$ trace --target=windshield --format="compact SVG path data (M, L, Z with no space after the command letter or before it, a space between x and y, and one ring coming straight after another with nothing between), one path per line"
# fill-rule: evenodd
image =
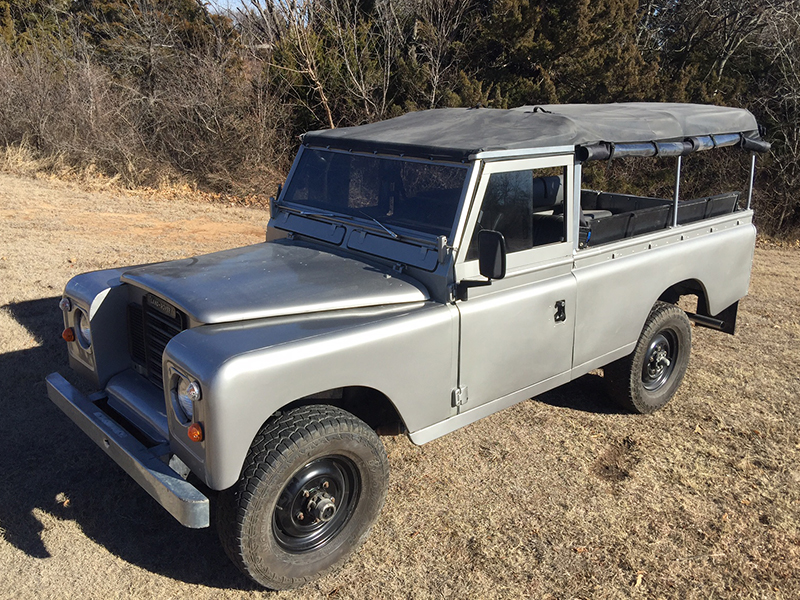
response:
M305 148L283 197L284 201L312 207L321 211L332 211L337 213L375 220L385 228L401 227L435 235L450 235L468 172L468 167L337 152Z

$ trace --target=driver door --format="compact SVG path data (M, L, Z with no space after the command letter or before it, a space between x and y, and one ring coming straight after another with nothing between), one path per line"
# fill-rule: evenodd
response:
M477 230L492 229L504 234L507 252L507 275L485 287L469 288L466 299L456 300L461 322L458 404L462 413L496 401L507 405L568 381L572 360L574 321L576 302L576 283L572 274L573 254L572 175L573 155L568 155L489 163L485 165L473 208L468 218L456 268L457 279L481 279L478 268Z

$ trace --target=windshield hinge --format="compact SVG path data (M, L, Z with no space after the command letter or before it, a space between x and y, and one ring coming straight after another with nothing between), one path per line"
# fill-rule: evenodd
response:
M454 249L454 247L447 244L447 237L443 235L437 236L437 251L438 255L437 259L439 264L443 264L447 261L448 256Z
M449 285L448 286L448 294L449 302L453 302L457 300L457 288L458 288L457 284L451 284Z
M466 386L455 388L452 393L452 407L458 407L462 406L468 402L468 387Z
M392 268L395 273L401 274L405 271L406 267L407 266L401 263L395 263Z

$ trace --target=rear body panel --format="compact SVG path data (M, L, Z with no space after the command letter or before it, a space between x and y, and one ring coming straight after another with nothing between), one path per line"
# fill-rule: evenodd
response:
M694 280L705 289L711 315L718 314L747 294L756 236L751 211L743 211L728 216L610 244L594 250L583 250L576 254L574 271L578 298L573 365L573 378L630 353L638 338L646 318L654 304L668 288L683 281Z

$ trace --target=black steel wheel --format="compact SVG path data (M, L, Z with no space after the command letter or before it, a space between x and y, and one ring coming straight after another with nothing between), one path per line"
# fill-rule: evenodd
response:
M661 408L672 398L680 384L688 366L691 347L691 323L683 310L669 303L657 302L649 315L633 353L604 367L604 378L609 395L621 406L633 412L643 414L651 413Z
M285 589L298 587L340 566L365 539L384 502L388 485L389 466L383 445L373 430L353 415L335 407L315 405L291 410L268 422L256 436L245 463L241 480L233 487L218 496L217 525L223 546L234 563L248 576L261 585L273 589Z
M642 368L642 384L647 392L655 392L667 383L675 367L678 350L678 340L675 332L671 329L658 332L650 341L644 357Z
M273 515L273 532L278 543L286 552L299 553L311 551L322 547L338 535L352 516L360 495L360 476L354 462L343 456L327 456L310 462L297 472L280 494Z

